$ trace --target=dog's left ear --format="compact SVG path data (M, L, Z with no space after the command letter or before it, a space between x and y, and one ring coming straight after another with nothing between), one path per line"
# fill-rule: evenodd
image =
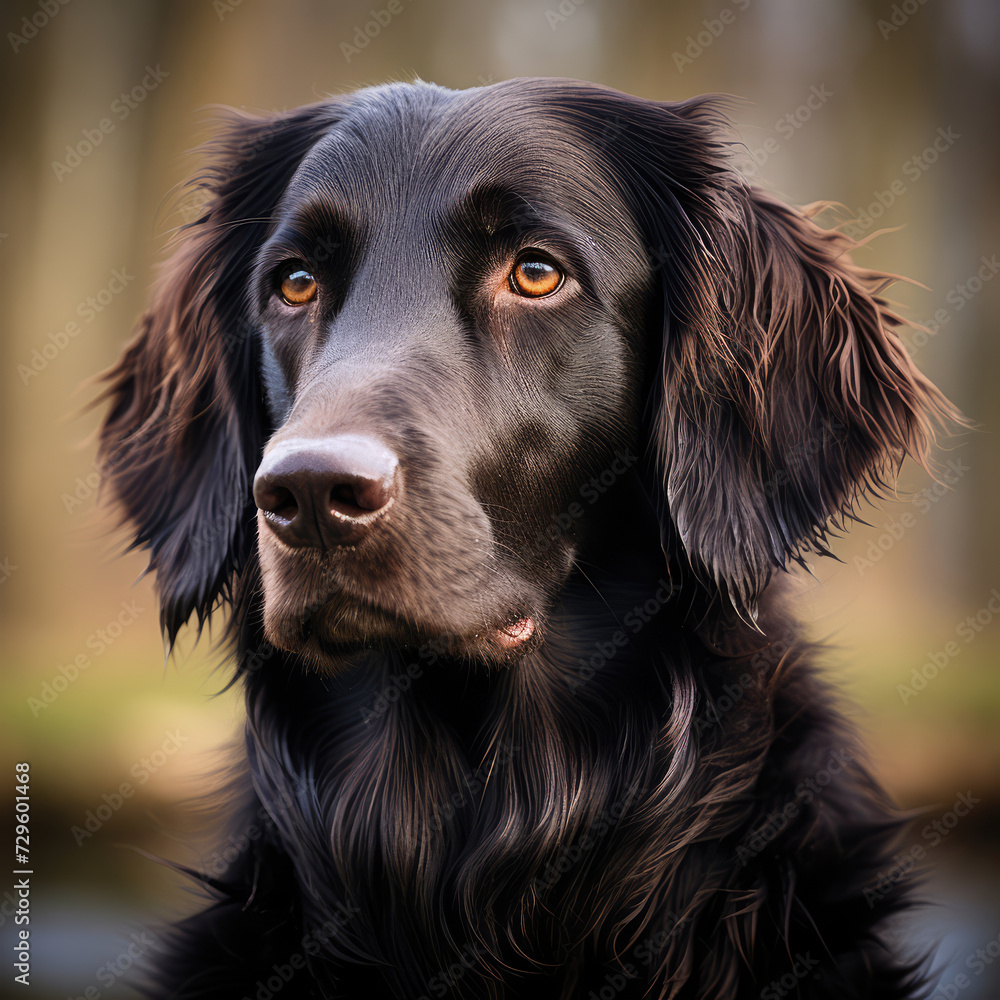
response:
M663 118L669 147L656 167L651 141L636 157L645 187L638 195L663 290L664 341L652 436L668 526L697 571L714 582L744 618L755 618L757 599L773 573L810 550L825 554L829 530L855 511L862 494L891 484L905 455L927 466L934 424L963 423L957 411L913 365L896 331L901 321L879 296L894 277L853 264L848 254L856 245L846 235L818 227L807 210L797 211L752 188L727 162L710 105L701 100L679 105L650 105Z
M207 149L208 164L191 186L202 191L207 199L202 216L185 227L173 256L164 268L150 306L119 361L106 374L104 395L111 404L100 435L100 459L108 484L134 530L133 547L148 548L161 602L161 624L170 643L192 613L203 624L220 597L226 598L256 539L256 519L250 486L267 428L257 370L256 330L249 313L246 283L280 196L306 153L337 119L335 100L262 119L239 113L230 114Z

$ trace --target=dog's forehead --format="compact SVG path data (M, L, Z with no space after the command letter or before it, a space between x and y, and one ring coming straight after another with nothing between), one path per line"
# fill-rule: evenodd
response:
M612 196L604 180L600 124L592 137L567 114L574 97L572 85L542 86L545 81L530 81L537 86L500 85L456 92L427 84L398 84L361 90L346 101L341 118L305 157L286 193L285 203L306 201L320 195L362 214L390 208L393 212L430 204L440 212L458 204L472 191L499 184L522 195L527 203L601 205Z

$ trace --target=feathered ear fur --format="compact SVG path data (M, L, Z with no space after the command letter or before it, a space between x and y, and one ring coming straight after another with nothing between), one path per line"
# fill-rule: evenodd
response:
M202 624L220 595L225 597L255 538L255 509L250 488L265 430L253 327L246 312L246 280L279 198L305 154L334 121L337 106L326 103L265 119L232 113L209 148L209 166L190 185L208 193L204 214L181 233L180 245L164 268L150 306L118 363L104 375L107 386L101 398L112 402L100 436L100 458L109 483L135 529L134 546L148 547L161 601L161 624L170 642L194 611Z
M774 572L809 549L825 555L829 528L854 512L861 494L891 485L905 455L927 465L935 420L942 424L961 419L941 393L915 368L895 330L901 321L878 296L893 276L859 267L847 256L853 245L842 233L821 229L809 217L735 181L724 210L709 229L708 262L698 313L672 317L663 355L663 390L654 434L669 511L688 556L707 569L741 613L755 615L755 600Z
M729 164L724 121L711 98L700 98L680 104L662 104L619 96L610 112L618 124L611 160L644 232L663 292L662 377L656 385L651 428L667 545L681 545L694 569L725 593L743 618L755 618L757 598L774 572L809 549L825 554L830 528L854 512L862 493L891 483L906 454L927 465L934 423L962 425L961 415L913 365L896 331L902 321L879 296L894 276L857 266L848 255L856 244L840 232L824 230L811 219L812 209L797 211L751 187Z

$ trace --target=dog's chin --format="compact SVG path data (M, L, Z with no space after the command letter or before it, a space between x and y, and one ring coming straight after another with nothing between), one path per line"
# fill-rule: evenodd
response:
M470 622L467 627L449 633L411 621L398 614L358 602L346 603L339 597L308 613L269 613L265 602L265 636L271 644L296 656L309 668L324 673L338 673L347 668L365 651L375 649L426 660L432 653L435 660L480 663L490 666L511 665L540 643L539 614L527 611L502 614L487 622Z

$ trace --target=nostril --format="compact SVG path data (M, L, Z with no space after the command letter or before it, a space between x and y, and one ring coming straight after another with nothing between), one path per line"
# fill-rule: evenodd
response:
M299 511L299 505L293 493L288 489L282 486L271 486L261 490L256 498L257 505L269 519L276 520L287 524L293 522Z
M341 501L348 504L358 506L354 489L352 485L348 483L344 483L334 487L331 493L331 499L334 501Z
M358 517L382 510L392 502L394 490L394 477L374 479L358 476L354 476L345 481L334 483L328 497L329 509L335 516Z
M334 484L329 495L330 509L336 514L355 517L381 510L388 506L393 498L395 481L394 476L375 479L359 476L353 476L346 480Z
M368 511L358 501L356 491L352 483L342 483L334 486L331 491L328 500L328 507L332 513L348 517L357 517Z

